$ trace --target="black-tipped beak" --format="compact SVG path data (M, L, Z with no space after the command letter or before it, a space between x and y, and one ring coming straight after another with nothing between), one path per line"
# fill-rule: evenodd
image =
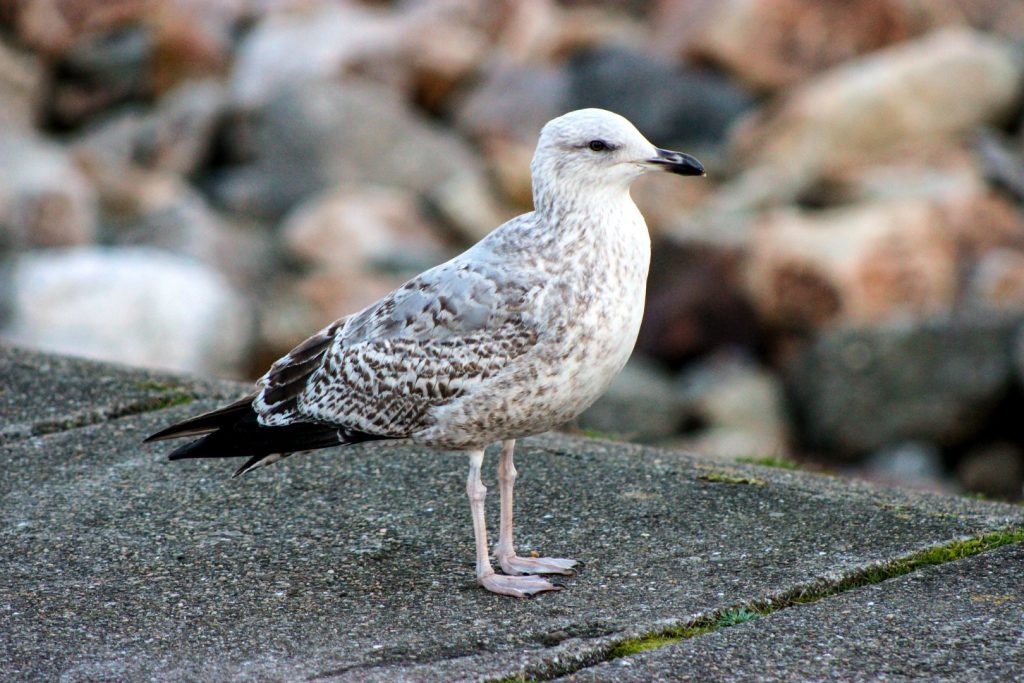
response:
M706 175L704 167L696 158L687 154L662 149L658 149L656 157L648 160L648 163L661 167L664 170L676 174L688 176L702 176Z

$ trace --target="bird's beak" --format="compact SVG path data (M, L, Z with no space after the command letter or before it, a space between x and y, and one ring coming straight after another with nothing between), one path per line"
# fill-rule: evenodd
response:
M689 176L706 176L704 166L695 158L687 154L663 149L656 149L657 156L646 160L647 163L661 168L661 169L671 173Z

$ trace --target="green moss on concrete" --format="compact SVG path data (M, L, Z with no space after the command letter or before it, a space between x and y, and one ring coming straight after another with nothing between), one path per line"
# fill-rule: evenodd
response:
M811 603L849 590L873 584L910 573L919 569L962 559L1012 543L1024 541L1024 528L1011 528L1004 530L943 544L882 565L870 567L835 584L818 590L799 592L771 603L761 602L733 607L664 631L622 641L609 650L606 659L611 660L675 644L681 641L747 622L792 606Z
M196 400L196 396L192 392L181 386L173 383L147 379L136 382L136 389L157 394L153 399L144 406L144 410L162 410L176 406L188 404Z
M801 469L800 465L795 461L783 458L768 456L770 457L740 457L736 459L736 462L744 464L750 464L787 470L797 470Z

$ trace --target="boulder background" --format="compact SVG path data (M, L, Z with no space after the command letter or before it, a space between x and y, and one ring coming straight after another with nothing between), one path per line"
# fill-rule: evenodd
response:
M1021 4L978 0L879 0L827 4L808 0L663 0L648 3L575 0L251 1L139 0L23 0L0 9L0 340L184 372L250 379L318 327L366 305L421 270L456 254L505 219L530 208L529 161L540 125L569 109L598 105L627 115L658 145L694 153L710 170L704 181L649 176L636 184L634 195L648 220L655 248L648 305L635 362L575 428L688 447L722 459L770 456L804 461L885 481L1019 498L1024 482L1024 16Z

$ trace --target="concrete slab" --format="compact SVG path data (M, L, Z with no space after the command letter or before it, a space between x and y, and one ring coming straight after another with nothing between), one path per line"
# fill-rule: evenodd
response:
M665 627L704 612L837 580L864 567L957 538L1024 523L1021 507L877 488L822 476L749 466L726 469L683 454L616 443L551 436L527 440L518 456L517 517L521 550L560 554L587 562L580 575L564 580L568 589L521 602L485 593L472 583L472 532L464 493L465 457L413 448L367 445L298 456L235 481L228 478L237 462L165 462L166 444L140 445L144 434L220 402L208 400L4 444L0 500L0 679L222 680L244 676L266 680L481 680L527 672L555 676L569 662L594 663L612 641ZM497 495L488 500L490 521L497 522ZM493 486L493 456L485 480Z
M129 368L113 364L41 353L0 344L0 436L0 444L28 436L51 433L191 400L199 396L233 397L243 395L248 387L240 383L192 378Z
M736 681L999 681L1024 681L1024 544L1018 543L961 560L933 567L806 605L795 606L752 621L673 645L586 669L559 681L576 683L727 680Z

